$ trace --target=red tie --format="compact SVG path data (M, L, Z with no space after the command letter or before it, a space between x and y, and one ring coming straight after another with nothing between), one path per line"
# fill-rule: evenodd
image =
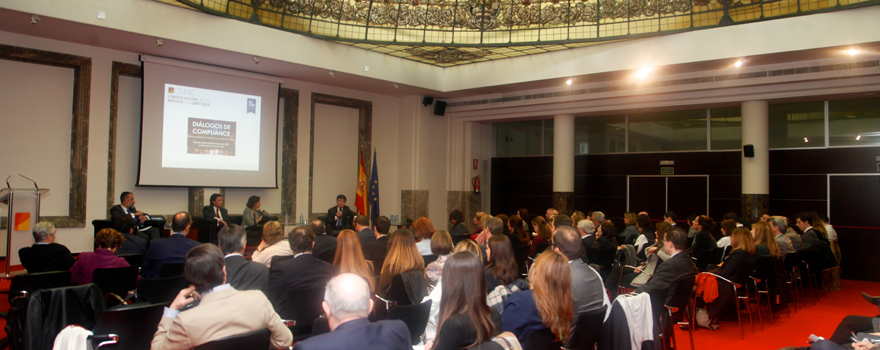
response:
M215 210L217 218L221 218L219 214L219 208L216 208Z

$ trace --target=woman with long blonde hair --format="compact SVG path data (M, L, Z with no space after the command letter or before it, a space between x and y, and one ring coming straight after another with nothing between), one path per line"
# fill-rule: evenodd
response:
M412 293L408 302L403 300L394 300L400 304L405 305L418 304L427 294L427 284L425 280L425 267L424 260L416 247L413 233L408 230L401 229L394 232L390 237L388 248L388 252L383 264L376 292L380 297L385 297L395 276L400 275L405 285L408 293Z
M759 221L752 224L752 233L756 250L754 258L767 257L780 258L780 249L772 232L770 225L767 222Z
M529 280L531 284L531 290L524 291L511 294L506 301L502 315L502 326L504 330L514 333L521 343L525 341L525 337L529 332L548 329L553 333L558 342L565 343L570 334L573 314L571 283L571 273L567 258L556 251L547 250L539 255L529 272Z
M752 257L755 253L755 245L751 233L748 229L742 227L734 229L731 235L731 245L733 248L731 252L724 261L721 266L711 272L735 283L745 284L753 267ZM730 284L722 280L718 279L718 297L708 307L708 317L697 317L697 321L698 325L714 330L718 328L717 318L736 297L733 293L733 289Z
M339 274L351 273L362 277L368 281L370 285L371 291L375 291L372 262L365 260L362 252L360 239L357 233L349 229L347 229L340 232L337 238L337 242L336 253L332 264L339 267Z

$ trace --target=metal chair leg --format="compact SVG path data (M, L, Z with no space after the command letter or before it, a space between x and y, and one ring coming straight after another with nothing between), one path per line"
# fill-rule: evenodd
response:
M738 320L741 330L741 339L744 340L744 330L741 317L740 302L740 300L737 295L737 290L735 286L734 287L734 293L737 312L737 316Z

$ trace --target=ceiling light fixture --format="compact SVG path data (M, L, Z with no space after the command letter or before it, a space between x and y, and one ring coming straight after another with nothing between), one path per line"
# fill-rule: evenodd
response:
M333 71L329 71L328 74L331 78L334 78L335 77L335 73Z
M395 83L391 85L395 88L393 89L399 89L399 86Z
M743 65L745 62L745 60L743 59L738 59L734 64L734 66L738 68L743 66Z
M161 47L163 44L163 39L159 38L156 38L156 42L157 46Z
M861 139L861 135L858 135L856 138L857 142L858 141Z
M635 77L639 79L642 79L646 77L652 72L653 68L646 66L644 66L635 73Z
M851 56L854 56L859 54L860 53L861 53L860 49L858 46L854 46L845 52Z
M38 15L32 15L30 24L31 24L32 27L36 27L38 22L40 21L40 16Z
M259 64L259 62L260 62L258 57L254 56L256 57L253 57L253 59L255 63L255 64Z
M804 139L805 143L810 141L808 139L806 136Z
M568 79L566 82L567 85L572 85L573 80L572 79Z

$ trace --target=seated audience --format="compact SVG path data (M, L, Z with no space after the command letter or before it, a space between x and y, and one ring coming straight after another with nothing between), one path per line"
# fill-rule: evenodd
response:
M517 212L517 216L519 216L522 221L523 226L527 233L529 233L534 232L534 231L531 226L531 222L532 218L530 217L528 209L524 208L520 208Z
M514 215L509 218L506 226L510 234L508 236L512 243L514 242L514 238L520 243L513 246L520 246L524 245L529 246L531 245L531 236L525 228L522 220L518 215Z
M513 333L522 344L530 332L545 329L550 329L558 342L564 343L570 334L573 317L573 311L570 267L567 258L558 252L548 250L539 255L529 272L529 280L532 289L511 294L505 303L502 318L502 326L504 330Z
M672 227L667 229L662 240L663 244L662 251L670 257L657 266L652 275L645 284L636 289L635 293L648 293L651 297L653 313L657 317L665 310L664 306L669 298L679 292L675 289L679 282L686 279L693 279L698 271L693 261L685 251L687 243L687 235L684 230L678 227Z
M249 197L242 215L242 223L241 227L245 229L252 226L260 226L264 224L268 221L269 215L267 212L261 209L261 204L260 197L255 195Z
M787 228L785 232L785 236L792 242L792 246L795 251L800 251L806 248L805 247L802 237L792 228L790 221L787 217L781 217L785 220Z
M449 233L453 240L456 244L469 236L468 231L464 224L464 213L460 210L456 209L449 213L449 220L451 224L449 231Z
M734 229L737 228L737 223L733 220L723 220L720 226L721 234L722 232L722 237L716 243L717 248L725 248L730 246L730 236Z
M620 285L629 288L637 288L645 284L648 280L655 272L656 268L664 261L672 257L664 251L664 240L667 231L673 227L666 221L662 221L655 225L656 229L655 233L657 238L655 243L649 247L642 249L646 256L642 257L640 254L639 258L647 261L638 267L640 268L635 270L629 269L623 269L623 274L620 281Z
M432 291L422 301L423 303L428 300L432 300L431 310L429 316L429 322L425 331L426 343L431 342L435 339L438 322L439 309L441 304L442 288L442 268L441 270L441 274ZM455 245L451 254L462 252L468 252L479 258L481 262L483 261L481 249L473 240L465 239Z
M488 306L495 308L500 311L503 310L503 303L507 294L527 289L527 283L519 278L518 266L514 258L513 251L509 241L505 235L496 235L489 238L486 247L486 255L488 263L485 269L487 292L489 296Z
M550 208L548 208L545 212L545 220L548 222L554 217L558 215L559 214L558 210L552 207Z
M251 257L253 261L270 268L272 257L277 256L288 256L293 255L290 245L283 241L283 228L278 221L271 221L263 225L263 238L257 249L253 252ZM309 247L310 252L312 247Z
M394 300L401 305L407 305L418 304L428 294L425 279L425 267L423 259L416 248L413 234L409 230L401 229L394 232L389 242L387 256L382 267L376 292L379 297L386 297L389 288L395 276L400 276L406 288L408 300Z
M384 216L380 216L375 220L373 229L374 233L374 240L367 243L363 243L363 252L365 259L372 261L374 264L379 263L380 265L386 257L388 253L389 239L388 235L390 228L390 220Z
M199 245L199 243L186 237L191 227L191 220L190 215L186 212L180 212L175 214L172 220L172 232L170 236L166 238L155 239L150 242L150 247L144 259L141 269L141 273L144 278L159 278L161 266L166 263L175 264L181 264L186 262L187 251Z
M671 226L677 226L677 225L676 221L678 217L676 213L672 211L669 211L663 215L663 222L667 223Z
M436 286L440 279L445 263L453 248L452 239L448 232L440 230L434 233L431 240L431 251L433 255L437 256L437 259L430 263L426 267L426 282L431 286Z
M377 239L374 230L370 226L370 218L364 215L360 215L355 218L354 223L354 229L357 233L359 237L361 244L362 250L366 244Z
M784 217L778 216L773 216L767 221L770 225L780 250L780 254L784 258L785 254L795 253L796 249L794 248L792 240L785 233L787 230L787 221Z
M321 257L323 253L335 250L337 246L337 238L326 234L325 223L321 220L314 220L310 222L310 227L315 236L314 246L311 253L317 257Z
M409 330L404 322L399 320L387 320L375 322L370 322L367 317L374 307L369 283L361 276L355 274L345 273L330 280L326 287L322 306L328 321L331 332L314 336L305 340L297 342L293 349L304 350L321 350L354 349L377 350L408 350L412 349ZM359 239L352 229L340 232L339 238L347 231L354 236L344 239L351 242Z
M288 246L294 254L292 258L281 261L271 267L269 277L268 296L277 310L281 313L286 310L287 296L290 291L323 288L333 275L333 267L328 263L314 258L311 252L314 242L314 235L309 227L298 226L291 231L288 238Z
M574 223L569 215L561 214L554 216L554 217L551 223L551 228L554 233L556 229L561 226L565 226L574 227Z
M837 261L840 262L841 256L841 252L837 233L833 226L830 223L830 219L827 215L820 218L821 223L826 230L827 237L829 241L831 249L834 254Z
M571 272L571 284L574 321L580 315L590 311L599 310L604 305L610 305L602 280L598 272L582 261L582 244L578 231L568 227L559 227L553 238L554 249L568 259Z
M753 267L752 257L755 253L755 245L749 230L745 228L736 228L731 235L731 244L734 248L724 261L722 265L716 268L711 272L735 283L744 284ZM708 318L697 317L697 322L700 326L714 330L719 327L717 319L734 300L733 288L726 282L718 279L718 297L708 307Z
M116 250L125 238L120 233L113 229L106 228L99 231L95 236L95 242L98 246L94 252L86 252L80 253L79 257L70 269L72 282L81 285L92 283L94 270L100 268L111 268L128 267L129 265L124 258L115 255Z
M698 252L712 250L718 246L714 237L711 233L715 225L711 218L704 215L701 215L692 221L692 226L697 232L694 237L694 241L689 250L695 257Z
M481 233L485 230L483 224L487 215L485 212L476 212L473 219L473 223L475 226L475 230L472 234L472 235Z
M637 239L639 235L637 224L638 216L634 213L628 212L624 214L624 222L625 228L616 238L618 245L629 244L634 244ZM601 224L601 222L597 224L597 226Z
M483 261L484 260L483 251L476 243L475 241L471 240L464 240L455 245L452 252L454 254L463 251L468 251L474 254L478 257Z
M372 263L364 259L360 242L359 235L352 230L342 230L336 239L337 243L333 266L338 267L340 274L354 274L363 278L370 284L370 290L374 292L375 288L373 281L373 267Z
M73 265L75 260L68 248L63 245L55 243L56 239L56 230L54 224L47 221L40 221L34 226L33 235L35 242L31 247L24 247L19 250L19 257L22 264L29 273L33 273L55 271L68 271Z
M536 255L537 245L547 244L551 241L553 233L552 229L544 218L539 216L532 219L532 225L535 231L535 235L531 242L530 257L534 257Z
M773 236L772 231L769 224L762 221L760 221L753 224L751 232L754 240L756 250L753 258L755 261L759 258L771 257L777 260L780 256L780 249L777 244L776 240Z
M816 241L820 240L820 236L821 234L814 223L816 219L813 217L813 213L807 212L801 212L796 218L796 225L802 231L803 247L805 249L810 248Z
M227 284L223 255L216 245L205 243L192 249L186 254L185 277L194 285L180 291L177 296L165 310L151 344L151 350L174 349L190 349L211 341L268 328L271 333L271 345L275 348L287 348L293 341L293 337L263 293L258 291L239 291ZM199 299L199 305L180 313L179 309Z
M594 211L591 215L592 219L597 226L599 226L605 223L610 224L606 228L604 234L606 234L613 239L617 236L617 231L611 220L607 218L603 212L599 211ZM632 241L631 241L626 244L634 244L635 236Z
M237 290L257 290L265 292L268 284L269 270L266 266L246 259L243 256L246 239L247 239L245 229L238 225L230 224L218 230L218 245L224 255L227 278L227 283Z
M413 232L420 240L416 245L417 248L420 254L424 256L431 255L431 237L436 231L428 218L424 217L420 217L412 224Z
M618 246L614 236L608 235L607 237L604 232L613 232L613 225L609 222L605 222L597 227L596 235L597 239L597 244L599 247L599 258L594 262L592 261L589 263L598 265L601 269L600 274L603 274L603 278L610 270L612 266Z
M509 217L505 214L502 213L495 216L495 217L501 220L503 229L502 228L502 233L510 238L511 230L510 232L508 224L509 220Z
M500 219L487 214L482 216L482 219L480 226L483 230L475 237L473 239L476 243L482 247L484 247L486 240L493 235L498 235L503 234L503 224Z
M438 321L437 336L433 343L424 348L434 350L458 350L471 347L489 340L500 332L501 326L501 320L497 312L487 305L485 295L486 285L481 260L475 255L468 252L459 252L452 255L447 261L444 267L442 277L442 290Z
M636 221L636 225L639 235L634 244L637 254L640 254L644 260L645 256L643 250L649 246L653 245L656 241L656 235L654 231L653 226L649 217L644 215L642 215L637 217Z
M581 241L584 251L582 259L585 263L590 263L598 260L599 247L597 241L595 224L590 219L585 219L577 222L577 229L581 237Z
M135 220L129 216L123 215L114 220L114 229L123 235L124 239L123 243L118 247L116 253L117 255L140 254L146 254L148 246L147 240L135 234L136 224Z

